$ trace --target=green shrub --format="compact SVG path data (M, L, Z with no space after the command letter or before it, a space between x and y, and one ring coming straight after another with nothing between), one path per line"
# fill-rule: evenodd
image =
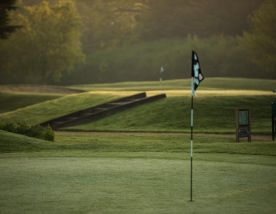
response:
M50 141L54 141L55 134L52 128L50 127L52 126L48 126L45 130L44 128L44 136L46 140Z
M17 132L17 128L16 123L4 123L6 124L1 124L0 127L0 129L5 130L7 131L16 133Z
M31 137L33 137L50 141L54 141L54 132L50 126L46 127L38 126L40 125L32 126L31 126L27 124L24 122L19 122L17 123L10 123L0 124L0 129L11 132L25 135Z
M27 135L27 134L31 128L32 127L26 124L28 123L24 122L18 122L20 123L16 123L16 131L14 132L23 134Z

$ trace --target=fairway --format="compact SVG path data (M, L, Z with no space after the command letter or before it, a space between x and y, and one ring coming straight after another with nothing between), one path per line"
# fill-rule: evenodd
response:
M103 158L95 157L90 158L50 157L44 158L36 157L28 158L6 155L1 158L0 168L1 172L0 179L0 201L1 213L119 213L224 213L275 213L276 183L276 165L241 163L235 163L220 161L212 161L212 158L205 155L201 161L195 161L194 196L195 200L192 204L189 199L188 161L167 159L117 158ZM239 159L239 155L228 157L232 159ZM263 156L257 156L256 159L263 160Z

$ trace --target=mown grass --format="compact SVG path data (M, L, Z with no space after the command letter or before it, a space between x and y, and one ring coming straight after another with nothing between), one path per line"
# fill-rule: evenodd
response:
M12 152L21 152L26 151L30 152L35 151L39 151L52 148L54 147L53 143L49 141L46 141L35 138L29 137L23 135L12 133L6 131L0 130L0 151L1 153Z
M115 88L115 90L107 90L106 85L99 85L105 90L101 91L96 87L97 91L78 94L68 95L58 99L48 101L25 107L15 111L5 113L0 115L1 121L8 122L25 121L31 125L36 124L83 109L102 103L106 102L121 96L125 96L139 92L146 88L150 89L148 95L164 92L168 93L168 99L135 108L91 124L86 124L72 128L79 130L115 130L170 131L185 131L189 129L190 107L190 90L177 90L177 88L186 85L180 80L173 81L163 81L171 90L156 90L160 83L156 82L120 83L108 85ZM235 128L234 114L236 108L246 108L250 107L252 111L253 132L259 132L266 133L270 132L270 114L271 102L276 98L269 89L273 88L274 81L235 79L220 79L212 78L203 82L195 100L195 125L196 130L210 132L233 132ZM132 87L140 90L136 91L132 90ZM204 88L205 82L208 85ZM116 92L116 88L121 89ZM241 88L248 90L239 90Z
M253 138L253 142L234 143L235 135L216 135L196 134L194 146L194 203L189 202L189 135L178 133L94 133L56 132L56 142L48 142L11 133L0 131L0 192L0 201L1 213L117 213L223 213L236 213L242 210L251 213L274 213L276 209L275 205L276 145L265 137Z
M30 125L35 125L55 118L61 116L93 106L99 104L106 102L119 96L111 95L99 95L91 93L83 93L81 94L77 94L69 95L56 99L36 104L10 112L4 113L0 115L0 120L3 122L9 122L24 121Z
M240 143L235 143L234 126L235 126L234 111L236 107L250 107L252 111L253 132L267 133L270 127L271 101L276 97L272 95L222 96L203 96L199 94L195 101L194 172L194 203L189 202L189 134L182 131L189 131L189 122L190 96L172 96L164 100L131 109L89 125L85 125L82 129L137 131L141 130L145 132L56 132L55 142L48 142L0 130L0 213L108 213L117 214L133 213L275 213L276 187L275 183L276 171L276 144L270 140L270 136L253 135L251 144L244 140ZM29 123L34 124L99 103L105 102L118 96L113 90L108 93L86 93L78 95L71 95L37 104L1 115L1 121L28 120ZM226 132L231 134L211 134L214 132Z
M101 84L94 84L86 85L88 84L71 86L73 88L85 90L89 91L94 90L133 90L137 91L143 90L147 91L152 90L163 90L190 89L190 79L181 79L177 80L168 80L160 82L158 81L152 81L130 82L109 83ZM272 91L276 86L276 80L247 79L241 78L206 78L201 84L200 88L204 90L216 90L220 89L235 90L251 90L268 91Z
M276 173L276 144L270 142L266 139L255 140L251 143L243 142L239 144L234 143L234 137L225 135L207 135L199 134L195 135L194 172L194 203L189 202L189 168L188 155L189 135L184 134L132 133L77 133L57 132L56 142L52 143L6 132L0 130L0 171L0 201L1 213L121 213L238 213L242 212L251 213L274 213L276 209L275 205L276 193L275 179Z
M0 109L0 113L2 113L15 110L19 108L21 108L38 103L48 100L50 100L55 99L60 97L59 95L43 94L27 94L7 93L0 93L0 104L1 102Z
M21 152L53 152L53 155L60 152L69 155L92 156L96 153L117 153L115 154L130 153L178 153L189 152L189 134L170 134L166 133L162 134L156 133L96 133L97 134L89 133L63 132L57 133L55 142L49 142L3 131L0 131L0 153ZM253 138L253 142L249 143L245 141L239 144L235 143L235 135L196 134L194 149L195 153L215 153L236 154L259 155L265 155L276 156L276 144L271 142L270 139Z
M177 97L169 97L163 100L140 106L125 111L97 121L68 128L71 130L90 130L127 131L189 131L190 127L190 97L179 96ZM238 108L250 108L252 116L252 133L270 133L271 129L271 103L275 98L275 96L200 96L195 98L194 104L195 108L194 126L194 130L200 132L210 132L214 133L219 132L231 133L235 132L235 110Z
M84 92L81 90L73 90L70 88L60 86L46 85L42 85L22 84L13 84L7 85L3 84L5 85L0 85L0 91L4 93L12 93L19 94L17 93L24 94L43 94L60 95L58 96L69 94Z
M3 158L0 163L1 174L0 179L0 204L2 213L92 213L127 213L238 213L275 213L276 209L275 204L276 192L275 182L276 168L271 166L250 164L237 164L221 162L194 161L194 203L189 202L189 163L183 160L138 159L102 158L72 158L68 157L56 158L23 158L15 157L9 158Z

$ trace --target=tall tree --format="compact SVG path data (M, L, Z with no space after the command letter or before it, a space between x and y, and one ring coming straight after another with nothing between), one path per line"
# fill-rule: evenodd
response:
M252 59L258 65L262 66L262 71L269 73L274 70L274 79L276 76L275 72L276 68L276 39L275 41L276 35L276 13L275 15L276 7L276 0L266 0L258 10L254 14L251 18L252 27L251 27L250 31L246 32L243 36L241 40L242 45L248 48Z
M77 3L83 22L83 35L82 39L84 48L85 48L86 52L90 52L96 49L103 49L120 46L122 43L126 43L137 39L137 34L136 30L137 22L136 18L138 14L140 14L144 6L144 0L111 0L107 1L97 0L86 0L82 1L78 1Z
M248 15L255 9L256 9L263 0L249 0L237 1L227 0L223 1L219 0L175 0L173 1L169 0L147 0L148 9L144 11L140 18L140 31L143 38L150 38L154 39L158 38L185 37L190 34L197 35L201 37L207 37L207 36L223 34L232 35L240 34L248 27Z
M8 12L10 10L15 9L15 7L14 5L16 0L1 0L0 5L0 38L8 38L6 37L18 27L16 26L10 25L9 21L9 17Z
M5 71L7 77L15 82L48 83L55 83L59 81L64 74L73 70L74 66L82 60L84 56L81 49L80 38L80 20L73 1L59 1L53 6L46 0L39 4L25 7L22 5L21 10L13 13L11 17L15 23L20 23L23 27L19 30L10 36L10 38L2 45L1 49L5 54L0 54L3 61L2 70ZM6 56L6 61L2 58Z

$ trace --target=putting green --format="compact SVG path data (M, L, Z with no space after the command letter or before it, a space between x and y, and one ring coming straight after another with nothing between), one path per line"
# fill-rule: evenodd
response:
M0 163L0 201L1 213L108 213L228 213L276 213L275 203L276 195L276 166L268 164L276 160L274 156L268 160L266 156L248 156L248 163L228 162L232 159L236 160L240 158L246 159L246 155L220 155L220 160L215 160L205 155L205 160L194 160L194 203L189 202L189 164L188 160L164 159L129 158L71 157L35 157L19 156L15 155L2 155ZM250 159L254 158L254 164L250 163Z

